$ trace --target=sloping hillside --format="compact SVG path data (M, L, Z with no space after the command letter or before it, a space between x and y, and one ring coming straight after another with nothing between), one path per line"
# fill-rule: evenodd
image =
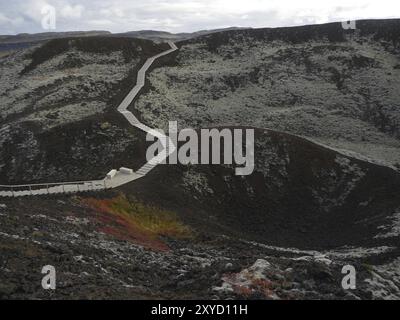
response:
M350 158L297 137L272 131L256 130L256 171L249 177L235 177L233 168L222 166L159 166L146 177L115 191L77 196L56 196L35 198L3 199L0 206L0 250L0 298L113 299L175 299L211 298L216 299L366 299L399 298L399 240L400 176L391 169ZM40 267L49 262L57 266L57 290L51 294L38 288L40 281ZM348 264L355 266L357 273L357 289L350 291L341 289L342 267Z
M164 45L157 45L149 41L124 38L88 37L84 38L67 38L52 40L33 49L23 50L4 58L0 61L1 77L0 110L1 117L0 126L0 176L3 183L18 183L89 179L104 177L110 168L122 166L135 166L143 149L141 145L144 140L140 132L133 131L115 110L118 104L135 82L137 70L147 58L165 49Z
M255 128L255 171L249 176L236 176L232 165L159 165L146 176L120 188L97 193L0 199L0 298L75 299L207 298L212 299L400 299L399 249L400 229L400 174L396 166L400 158L399 95L399 20L359 22L357 31L344 31L339 24L290 28L238 30L215 33L179 43L180 50L157 60L151 68L145 87L129 108L148 126L165 129L169 121L178 120L179 127ZM0 180L2 184L102 178L108 170L122 166L134 167L143 163L147 145L144 134L128 125L115 108L135 83L137 71L147 58L165 50L166 45L125 37L80 37L55 40L0 58ZM48 263L57 267L57 291L50 293L40 288L40 268ZM357 289L349 291L341 288L342 266L352 264L357 269Z
M345 245L368 246L382 244L381 240L373 239L382 232L381 227L393 219L400 209L400 174L392 169L352 158L289 134L257 129L256 133L255 166L254 172L248 176L236 176L232 166L204 165L180 166L166 165L158 167L141 181L122 188L126 193L141 196L143 200L155 203L181 213L183 218L198 228L219 233L233 234L238 237L284 247L313 248L332 248Z
M236 30L213 34L181 42L179 52L164 61L169 64L154 71L148 80L152 89L148 94L142 95L135 108L143 114L143 120L159 127L165 127L168 120L178 120L182 126L202 127L224 125L251 125L299 134L333 147L343 149L392 165L400 165L400 115L399 111L400 69L400 20L358 21L357 30L343 30L341 23L290 28Z

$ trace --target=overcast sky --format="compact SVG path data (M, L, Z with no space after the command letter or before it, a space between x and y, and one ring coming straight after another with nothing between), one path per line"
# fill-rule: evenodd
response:
M334 1L318 0L176 0L81 0L0 0L0 34L33 33L51 31L106 30L114 32L121 32L146 29L163 30L174 32L192 31L233 26L248 27L265 27L288 26L319 23L352 19L381 18L400 18L400 0L338 0ZM42 26L43 15L41 11L49 5L55 7L56 17L56 30L45 30Z

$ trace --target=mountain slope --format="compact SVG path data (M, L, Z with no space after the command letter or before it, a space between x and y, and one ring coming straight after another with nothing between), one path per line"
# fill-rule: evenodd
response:
M399 299L400 173L396 168L375 162L396 163L399 154L398 95L399 21L360 21L358 30L345 32L339 24L272 29L236 30L221 32L181 42L179 52L158 59L152 67L146 85L130 108L146 125L165 129L168 121L178 120L180 127L255 128L255 170L250 176L236 176L231 165L159 165L146 176L120 188L99 193L0 199L0 298L69 299L79 298L132 299L153 298L180 299ZM115 109L136 81L136 72L147 58L165 50L165 45L127 37L101 37L56 39L0 58L0 183L24 183L101 178L109 169L143 164L147 145L144 135L127 124ZM41 266L55 264L57 271L57 290L51 293L40 289ZM357 269L357 289L351 291L341 288L342 267L349 264Z
M237 30L217 33L181 42L179 52L164 61L170 65L154 70L149 79L149 84L153 89L148 94L142 95L135 107L143 116L143 120L163 129L169 119L178 120L183 127L197 127L227 125L253 125L264 128L271 128L301 135L335 148L347 150L389 165L400 164L400 115L399 108L400 48L399 42L400 20L379 21L358 21L357 30L343 30L340 23L289 28Z
M146 40L122 38L89 37L85 38L67 38L52 40L38 47L21 51L4 58L0 61L1 77L0 110L1 117L0 158L0 176L3 184L18 183L90 179L103 177L111 168L116 167L142 164L141 157L134 154L143 154L143 137L142 133L132 129L116 110L117 106L131 88L136 79L136 73L147 58L164 50L166 45L158 45Z

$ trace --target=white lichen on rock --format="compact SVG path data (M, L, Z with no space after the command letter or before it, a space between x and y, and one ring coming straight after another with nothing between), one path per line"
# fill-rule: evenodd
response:
M382 232L375 236L375 238L389 238L396 237L400 235L400 212L398 212L394 214L389 218L390 222L389 224L378 227Z
M190 169L184 171L182 179L182 183L183 187L191 189L197 193L204 195L211 194L215 192L209 187L208 183L207 176L191 168L188 168Z
M327 39L313 40L298 44L291 44L281 41L262 41L247 35L231 35L226 44L218 46L215 50L210 50L205 42L200 40L182 46L176 59L178 65L155 69L149 76L152 90L140 97L135 106L142 116L145 122L160 128L165 128L169 120L177 120L186 127L202 127L228 125L240 125L276 129L315 139L324 144L358 153L366 157L391 164L400 163L400 141L392 133L392 128L398 128L400 118L398 93L400 89L400 70L392 68L397 62L395 55L370 37L362 40L350 38L344 43L331 43Z

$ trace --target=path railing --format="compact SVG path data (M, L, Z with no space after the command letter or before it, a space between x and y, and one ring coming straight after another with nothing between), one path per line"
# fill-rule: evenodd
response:
M29 184L13 185L0 185L0 196L5 197L15 197L26 196L39 195L82 192L97 191L113 188L112 184L106 179L102 180L84 181L52 183Z

